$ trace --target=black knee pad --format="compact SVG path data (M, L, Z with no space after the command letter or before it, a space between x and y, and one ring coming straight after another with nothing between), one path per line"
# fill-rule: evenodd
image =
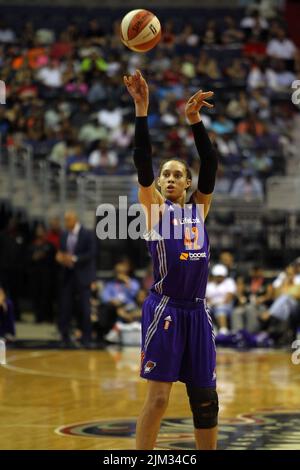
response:
M218 402L218 394L214 388L205 388L193 387L189 385L186 385L187 392L189 397L190 407L193 415L194 427L197 429L208 429L217 426L218 422L218 413L219 409Z

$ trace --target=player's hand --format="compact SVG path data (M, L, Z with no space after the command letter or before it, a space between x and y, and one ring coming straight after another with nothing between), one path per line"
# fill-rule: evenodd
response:
M204 106L209 108L213 108L215 106L212 104L207 102L206 100L212 98L215 93L211 91L207 92L200 90L190 98L186 104L185 109L185 115L187 120L189 124L194 124L201 121L200 112L201 108Z
M129 93L133 98L135 103L136 111L137 116L147 115L149 102L149 91L148 86L146 81L139 70L135 70L137 71L132 75L126 76L123 77L124 83Z

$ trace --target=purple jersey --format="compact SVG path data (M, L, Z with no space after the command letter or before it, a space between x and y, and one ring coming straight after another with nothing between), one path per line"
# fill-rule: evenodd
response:
M165 200L165 210L159 224L152 229L145 237L147 241L149 250L153 260L154 282L151 288L152 292L167 296L174 299L192 301L197 301L205 298L209 267L210 250L208 237L206 229L202 219L197 210L196 204L190 202L184 209L168 200ZM164 228L169 226L169 232L166 237Z

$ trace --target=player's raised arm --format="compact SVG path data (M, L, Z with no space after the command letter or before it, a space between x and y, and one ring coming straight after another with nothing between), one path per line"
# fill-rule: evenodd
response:
M203 92L200 90L191 97L186 104L185 111L186 118L191 127L194 137L195 143L201 162L198 181L198 187L192 196L194 202L200 204L204 204L204 218L208 214L212 198L212 194L214 189L217 169L218 164L216 151L214 149L201 119L200 111L203 106L210 108L214 106L206 101L206 100L211 98L214 93L210 91L208 92Z
M149 91L147 83L138 69L133 75L124 76L124 82L128 91L134 100L136 117L135 122L134 153L133 157L135 166L138 174L139 190L139 198L140 202L148 207L151 204L161 204L163 199L158 190L156 189L152 164L152 151L147 119L149 102Z

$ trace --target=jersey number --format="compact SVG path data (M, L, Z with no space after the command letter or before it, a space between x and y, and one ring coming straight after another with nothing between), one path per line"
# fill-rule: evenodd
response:
M190 231L190 228L185 228L185 233L184 244L186 249L191 250L196 250L202 248L198 245L199 233L198 227L192 227Z

